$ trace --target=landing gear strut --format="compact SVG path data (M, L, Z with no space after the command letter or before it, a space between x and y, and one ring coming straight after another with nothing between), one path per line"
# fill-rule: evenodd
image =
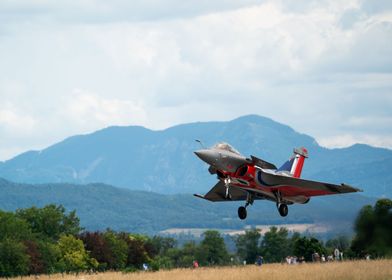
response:
M250 193L248 192L245 206L240 206L238 209L238 215L241 220L242 220L246 219L247 215L247 206L252 205L254 201L254 196Z
M230 186L231 180L229 177L224 179L225 189L226 187L225 192L225 197L226 199L230 199L231 201ZM245 215L246 217L246 214Z

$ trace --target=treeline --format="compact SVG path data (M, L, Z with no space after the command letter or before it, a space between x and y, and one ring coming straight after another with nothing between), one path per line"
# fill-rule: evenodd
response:
M306 236L302 236L298 233L293 233L290 237L287 229L273 227L262 237L258 231L254 229L248 231L243 235L237 237L236 240L237 253L238 257L250 263L254 263L257 256L260 255L268 262L279 262L288 256L303 257L305 261L312 261L312 255L316 252L321 256L326 256L334 255L334 250L338 249L346 259L353 259L369 257L374 258L392 257L392 200L388 199L379 199L374 206L368 205L363 207L358 215L354 225L355 234L353 239L343 236L339 236L325 242L325 243L313 237Z
M373 206L365 206L359 214L355 224L356 233L353 240L346 237L339 237L323 242L313 237L302 236L298 233L290 234L287 229L273 227L262 237L257 229L247 230L245 234L234 237L236 252L228 252L223 236L217 231L209 230L204 233L199 243L192 241L179 246L174 238L158 236L151 237L143 235L109 230L102 232L82 231L79 220L74 211L67 213L63 206L50 205L40 208L21 209L14 212L0 212L0 276L5 277L32 274L68 273L72 272L117 270L126 271L134 271L148 266L150 270L167 269L178 267L191 267L196 260L200 266L212 266L241 264L245 261L249 264L253 264L259 256L263 256L264 262L280 262L288 256L296 256L310 262L314 253L329 256L337 248L344 254L345 258L361 258L370 255L374 258L392 256L392 201L388 199L381 199Z

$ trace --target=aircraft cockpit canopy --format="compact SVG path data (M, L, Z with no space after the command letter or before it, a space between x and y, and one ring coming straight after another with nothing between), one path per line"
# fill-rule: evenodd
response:
M217 144L213 146L213 148L218 149L229 151L239 155L240 153L234 148L229 144L224 142L220 142L222 143L217 143Z

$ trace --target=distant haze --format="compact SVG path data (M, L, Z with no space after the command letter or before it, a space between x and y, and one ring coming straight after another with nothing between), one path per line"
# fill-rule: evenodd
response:
M0 161L4 161L24 151L34 149L40 150L71 135L88 133L112 125L141 125L153 129L163 129L177 124L200 121L226 121L247 114L263 115L291 126L296 130L314 136L319 144L329 147L344 147L359 142L392 149L392 4L391 0L303 1L263 1L253 0L181 1L177 0L157 1L104 1L100 0L82 1L9 1L0 1Z

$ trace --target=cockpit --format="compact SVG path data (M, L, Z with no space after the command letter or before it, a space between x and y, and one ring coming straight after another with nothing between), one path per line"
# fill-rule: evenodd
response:
M236 154L240 155L240 153L234 148L229 144L224 142L221 142L216 144L211 148L216 149L217 149L229 151Z

